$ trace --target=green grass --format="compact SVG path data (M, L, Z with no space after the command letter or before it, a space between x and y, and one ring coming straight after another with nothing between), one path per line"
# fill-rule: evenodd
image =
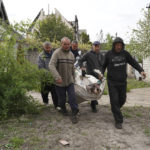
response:
M131 89L142 88L150 87L150 83L148 83L143 81L139 81L135 79L128 79L127 82L127 92L130 92Z
M5 133L0 131L0 140L5 137Z
M129 92L133 89L142 88L150 87L150 83L145 82L143 81L139 81L135 79L127 79L127 92ZM102 94L107 95L108 93L108 87L106 82L104 93Z
M122 112L124 117L127 118L131 118L133 116L129 113L131 112L124 111Z
M142 113L138 113L140 112L136 113L137 118L138 117L142 117Z
M12 138L11 138L8 144L5 144L5 148L9 149L14 148L15 149L19 148L23 143L24 145L24 139L18 137L14 137Z
M145 130L144 128L144 134L147 134L145 135L150 136L150 128L146 128Z
M31 137L30 140L30 145L35 145L41 142L43 140L35 136L33 137Z
M150 136L150 127L144 124L143 126L142 124L142 128L145 130L143 131L146 136Z

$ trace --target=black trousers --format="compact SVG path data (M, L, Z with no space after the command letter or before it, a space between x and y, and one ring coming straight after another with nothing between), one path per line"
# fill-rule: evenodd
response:
M69 103L72 110L73 111L79 110L78 109L78 105L76 99L75 93L74 84L70 84L70 85L66 87L62 87L56 86L56 90L58 97L59 105L61 108L65 107L66 101L66 92L68 95L68 103Z
M96 107L97 104L98 106L98 101L96 100L92 100L90 105L92 106L90 107Z
M51 94L54 106L55 106L55 109L58 105L58 97L56 92L55 85L51 84L48 84L43 82L42 84L41 82L41 96L42 94L43 103L48 103L49 102L48 95L50 91L51 93Z
M123 116L121 110L120 110L123 105L125 104L126 100L126 91L127 85L126 83L122 84L118 84L120 85L116 84L116 85L111 83L111 81L108 81L108 86L110 101L111 105L111 109L116 123L123 123Z

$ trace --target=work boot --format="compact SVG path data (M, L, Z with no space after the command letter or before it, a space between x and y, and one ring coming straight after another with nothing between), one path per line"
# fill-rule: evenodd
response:
M68 112L67 111L66 106L64 106L62 107L61 108L59 111L61 113L65 116L68 116Z
M74 124L78 123L77 115L79 111L79 109L75 109L77 110L72 110L72 114L71 119L72 123Z
M77 115L72 115L71 118L72 123L74 124L78 123Z
M115 127L118 129L122 129L122 123L115 123Z

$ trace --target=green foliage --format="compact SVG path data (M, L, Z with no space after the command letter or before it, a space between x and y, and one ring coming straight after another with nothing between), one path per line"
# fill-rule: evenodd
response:
M127 118L131 118L132 116L128 111L124 111L122 112L124 117Z
M145 127L144 131L144 135L145 134L150 137L150 127L146 126L148 127Z
M14 25L11 25L12 29L16 32L14 33L21 34L19 35L23 37L24 35L24 37L28 35L29 33L31 35L32 34L29 30L29 29L31 25L31 20L27 20L25 21L20 21L19 23L15 22Z
M0 131L0 140L5 137L5 136L4 132Z
M9 144L7 144L6 143L5 148L11 149L9 148L15 148L15 149L19 148L23 143L24 145L24 139L16 137L13 137L9 142Z
M142 20L140 20L137 24L137 29L133 29L132 31L132 35L130 41L130 43L128 47L129 51L134 55L140 58L144 58L145 57L150 56L150 10L146 11L144 11L144 15Z
M80 36L82 44L83 43L84 44L89 42L89 40L90 42L89 35L84 32L82 32Z
M38 23L36 32L35 33L36 37L40 39L41 41L45 41L47 40L52 42L55 41L60 41L62 37L66 36L70 38L72 41L73 37L73 33L72 29L71 29L62 22L60 17L58 18L53 14L51 14L51 15L47 17L47 18L43 20Z
M115 36L113 36L108 33L107 33L104 38L104 34L102 28L99 33L97 35L97 39L101 44L101 49L104 50L111 50L112 48L113 41L116 36L117 38L117 32Z
M35 89L39 89L41 80L41 77L46 73L42 70L40 70L35 66L31 64L21 56L21 57L18 62L17 53L17 49L15 48L16 44L17 36L14 35L16 34L11 34L10 30L7 29L5 32L2 36L3 41L1 41L0 46L0 78L0 119L7 119L8 117L15 116L19 116L26 113L38 113L38 104L34 101L32 97L26 95L27 91L33 90ZM52 80L51 75L49 81L52 82Z
M61 46L60 39L64 36L68 36L72 41L73 37L73 31L66 26L65 25L60 19L61 18L56 18L55 15L51 15L51 16L44 20L38 23L39 27L39 31L37 30L33 33L29 32L30 27L35 26L33 25L38 26L33 23L31 25L31 21L30 20L24 21L19 22L21 23L16 23L12 26L10 27L16 32L20 34L14 35L13 33L13 36L17 36L19 39L19 43L24 46L21 46L21 50L25 49L25 50L29 49L28 50L38 49L37 50L41 51L41 49L43 41L50 41L52 45L53 48L56 49L60 47ZM85 50L90 50L92 45L89 41L86 43L79 43L79 48L84 51ZM50 26L48 25L52 22L55 22ZM66 28L67 31L66 31L62 29L65 28ZM58 32L59 30L63 30L64 31ZM58 26L56 28L56 24L57 22ZM58 38L55 36L57 33ZM23 40L23 36L26 38L24 39ZM47 31L50 30L51 32ZM58 31L56 32L55 32L56 30ZM41 39L40 37L41 35ZM54 28L56 29L53 29Z
M143 81L139 81L135 79L127 79L127 92L129 92L133 89L139 88L143 88L150 87L150 84ZM108 86L106 82L104 93L104 95L107 95L108 93Z
M87 50L85 51L90 50L91 50L92 46L91 44L83 44L79 43L79 49L83 51Z
M106 50L111 50L112 49L113 37L114 36L112 36L108 33L106 36L105 43L103 43L101 49Z
M83 44L79 43L78 42L79 49L84 52L85 51L91 50L92 46L92 44L90 43L85 43L87 44L81 43ZM54 41L56 42L51 42L52 46L52 48L56 49L60 47L61 45L62 44L58 41Z
M56 49L60 47L61 45L60 41L56 41L51 43L52 44L52 48Z
M34 24L30 22L32 21L28 20L26 21L22 21L18 23L14 23L14 25L11 25L11 27L13 30L13 38L15 35L16 39L16 40L20 45L22 49L24 48L29 50L33 50L36 49L40 51L42 44L41 40L36 38L34 33L30 32L30 30L29 30ZM7 31L8 33L8 30ZM12 36L12 33L11 34Z
M142 88L150 87L150 84L143 81L139 81L135 79L128 79L127 82L128 83L127 86L127 92L130 92L131 89Z
M79 49L82 51L86 51L91 50L92 46L91 42L89 45L89 43L83 44L85 43L80 44L82 43L78 43ZM58 41L53 42L51 43L53 48L55 49L60 47L61 45L62 44Z

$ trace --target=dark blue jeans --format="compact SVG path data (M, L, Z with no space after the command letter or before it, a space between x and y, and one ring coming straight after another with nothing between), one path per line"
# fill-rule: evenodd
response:
M56 86L56 90L58 98L59 105L60 107L64 107L66 103L66 92L68 95L68 103L69 103L72 110L77 110L78 109L78 105L76 99L75 93L74 84L70 84L70 85L66 87L62 87Z

